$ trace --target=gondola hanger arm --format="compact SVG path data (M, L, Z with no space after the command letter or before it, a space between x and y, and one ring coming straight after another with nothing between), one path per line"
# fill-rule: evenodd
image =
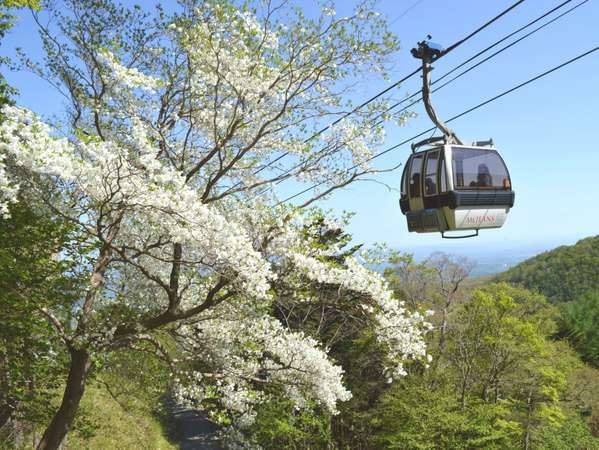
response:
M444 55L448 50L444 49L439 45L431 42L427 40L419 42L417 47L412 49L411 52L414 57L422 60L422 97L426 112L431 120L443 134L447 144L462 144L461 140L455 134L437 115L431 102L430 81L430 73L432 70L432 62ZM430 34L426 38L431 39Z

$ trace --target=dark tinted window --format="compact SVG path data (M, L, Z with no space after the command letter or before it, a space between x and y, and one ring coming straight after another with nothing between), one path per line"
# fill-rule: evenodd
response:
M429 152L426 160L425 175L424 191L426 196L435 195L438 193L437 186L437 175L438 159L439 151L433 151Z
M479 189L502 188L510 188L510 183L509 176L506 168L501 158L497 152L493 150L460 148L461 147L453 147L452 152L452 163L454 182L454 189Z
M422 166L423 155L418 155L413 157L411 165L409 184L409 193L410 197L420 197L421 195L420 190Z

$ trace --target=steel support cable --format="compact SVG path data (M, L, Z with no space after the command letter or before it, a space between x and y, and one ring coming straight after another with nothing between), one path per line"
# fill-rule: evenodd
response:
M452 117L445 122L448 123L458 119L517 90L554 72L587 56L599 50L599 45L554 67L507 90L472 107ZM275 206L285 203L332 180L337 176L350 171L360 166L357 164L333 176L326 179L276 203ZM405 144L434 130L435 126L428 129L370 157L364 162L369 162L392 151Z
M464 38L458 41L443 51L441 56L445 55L464 43L483 30L525 1L526 0L519 0L497 15Z
M589 1L590 0L584 0L571 8L507 45L477 63L444 83L430 92L434 93L476 68L503 52L568 14ZM574 0L566 0L560 4L533 20L497 41L461 63L431 83L433 85L445 78L449 75L484 53L518 33L536 23L567 4ZM376 116L375 120L399 105L419 95L418 91L408 97L396 103L383 112ZM302 162L292 167L278 176L285 175L302 166L306 162ZM405 106L397 112L402 112L421 101L422 97ZM268 191L272 190L272 186L259 192L256 196L262 195ZM374 123L373 127L382 124L383 120ZM285 180L280 180L274 183L277 184Z
M305 143L309 142L340 122L344 119L360 110L365 106L377 99L405 81L417 74L422 70L419 66L418 68L365 101L315 133L303 141ZM500 13L489 20L465 37L455 43L445 50L437 59L441 58L476 35L525 1L526 0L518 0ZM277 162L286 156L291 152L285 151L280 155L255 171L252 175L256 175ZM244 182L240 181L226 191L229 192L240 186Z
M566 0L561 3L514 31L508 34L499 40L475 54L437 79L436 81L439 81L462 67L501 43L517 34L527 28L533 25L544 18L561 8L574 0Z
M565 16L590 0L584 0L538 27L488 56L431 91L432 94L436 92L503 52L546 27L547 26ZM431 86L437 83L466 64L510 37L527 28L573 0L566 0L566 1L548 11L542 15L484 49L444 74L436 80L432 81ZM417 92L392 105L386 110L375 117L374 121L386 113L407 101L419 95L421 92ZM399 113L404 111L421 101L422 97L411 102L395 113ZM381 120L372 126L379 126L383 121Z
M406 15L413 9L421 3L424 1L422 0L416 0L412 5L407 8L399 15L396 18L389 22L389 26L394 24Z
M535 23L573 0L567 0L515 31L507 35L498 41L479 52L431 83L431 86L453 72L510 37ZM458 42L461 44L488 26L522 2L521 1L514 4L473 32ZM284 177L308 162L313 158L322 154L325 149L321 149L306 160L300 162L278 174L277 177ZM415 74L421 71L420 67L401 80L395 83L371 99L363 103L358 109L391 89ZM406 101L418 95L420 93L415 93L410 96L396 103L381 113L374 117L375 120ZM274 160L268 163L264 166L254 173L254 175L286 156L290 152L285 152ZM273 189L273 184L257 193L256 198ZM442 55L435 60L437 60L459 45L453 44L448 50L444 51ZM340 119L332 123L327 129L352 113L352 111ZM403 111L421 100L419 99L398 112ZM274 185L280 184L287 178L283 178L274 182ZM228 190L229 191L240 185L241 181ZM372 126L379 126L383 121L381 120ZM315 135L304 141L306 142L318 135ZM481 64L482 62L469 69L469 71ZM436 92L439 89L434 89L432 93ZM323 128L319 133L326 131ZM464 74L460 74L456 79ZM584 0L584 3L590 0Z
M441 85L432 90L431 93L434 93L468 73L496 56L512 47L527 38L570 13L589 1L590 0L584 0L570 8L557 16L522 36L516 40L498 50L452 78ZM467 62L471 61L476 57L494 47L499 43L516 34L518 32L514 32L498 41L473 57L455 67L431 83L431 87L458 69L464 66ZM573 0L568 0L561 4L519 29L521 31L560 8ZM411 99L421 94L417 92L390 106L387 110L375 117L375 120L391 110ZM399 113L404 111L423 99L419 98L396 112ZM373 126L380 124L380 121Z

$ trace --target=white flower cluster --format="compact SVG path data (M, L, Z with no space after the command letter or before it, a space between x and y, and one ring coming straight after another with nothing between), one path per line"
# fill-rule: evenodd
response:
M266 117L275 112L284 100L284 86L275 82L281 75L280 69L269 61L269 53L278 47L278 36L276 31L262 25L254 15L247 11L232 10L218 3L207 2L195 13L204 18L198 21L189 30L174 26L179 39L184 42L194 66L192 89L197 100L213 102L212 92L232 93L236 95L223 95L225 100L218 106L219 110L216 119L226 126L231 114L236 110L238 97L242 97L244 102L244 121L248 123ZM204 126L210 129L214 115L214 108L196 108L197 119L209 120Z
M366 170L369 167L368 163L373 154L373 148L384 141L384 128L372 126L372 124L359 124L348 119L343 119L331 129L329 135L325 138L330 141L340 142L343 146L347 147L351 155L353 164L361 167Z
M194 383L182 385L181 398L201 399L208 395L216 396L224 407L236 413L238 425L249 424L253 419L253 405L262 400L253 383L277 384L299 406L314 400L335 413L337 402L349 399L351 395L342 384L342 369L331 362L315 340L300 333L287 330L277 320L260 312L259 299L268 300L274 274L269 261L290 261L304 276L322 283L335 283L346 289L366 294L374 300L378 337L389 349L390 357L396 361L395 376L402 373L404 359L422 357L425 353L422 336L423 318L417 314L410 314L392 296L381 276L368 270L351 257L346 262L347 269L328 265L307 254L313 253L303 248L300 217L291 226L276 208L261 208L255 203L218 203L214 206L203 204L199 199L197 187L186 184L183 175L159 160L148 136L150 132L140 121L132 121L129 148L112 141L71 142L53 137L50 128L29 111L9 106L2 111L7 118L0 126L0 155L9 155L20 165L40 175L50 175L75 186L77 199L86 196L85 208L109 204L114 208L123 208L128 216L115 244L132 245L159 235L184 244L186 259L200 261L204 269L183 274L182 282L189 284L182 303L187 308L197 305L217 277L224 273L233 281L240 298L254 299L248 302L238 301L236 308L226 302L193 325L183 329L189 346L194 348L199 360L210 366L211 374L197 376ZM161 262L170 258L161 249L136 261L152 275L167 280L170 266ZM260 253L254 249L254 244L263 240L274 227L278 231ZM337 228L338 224L324 220L324 227ZM144 283L138 283L139 289L144 291ZM7 178L4 185L13 186Z
M317 258L323 256L331 256L340 250L335 244L321 248L307 248L299 231L305 222L303 216L297 216L292 220L277 224L278 232L271 241L268 250L272 254L287 261L303 275L312 280L322 283L338 285L341 289L365 294L373 303L366 303L361 307L367 312L375 315L377 340L387 347L389 359L396 364L390 371L395 377L405 375L403 361L427 358L425 342L423 336L432 326L420 312L411 312L406 309L403 302L396 299L387 282L382 275L367 268L354 257L347 258L343 267L324 263ZM257 235L263 235L268 227L264 225L276 221L275 217L261 217L257 208L248 219L247 228L252 228ZM343 227L343 222L326 217L322 222L322 226L332 231ZM288 271L295 274L292 268Z
M317 341L298 332L289 332L284 329L279 322L267 317L263 318L259 327L261 331L258 335L267 351L272 353L277 358L269 360L266 368L273 380L282 384L299 406L303 404L306 390L312 397L329 409L332 413L336 413L336 402L341 401L346 401L351 398L351 394L341 383L343 369L332 364L325 353L318 346Z
M332 17L336 15L336 12L334 8L330 6L325 6L327 7L323 7L322 10L323 15Z
M327 43L311 37L309 45L304 45L287 65L282 65L278 53L287 41L283 30L272 24L264 24L252 13L229 8L217 2L206 2L194 13L202 19L194 22L192 26L176 23L171 24L172 32L185 48L193 66L190 82L191 98L190 118L198 129L205 130L207 136L215 136L214 143L224 139L231 127L235 126L235 138L228 142L234 151L247 146L252 146L252 157L262 158L283 152L295 155L310 166L310 170L298 171L298 180L314 182L322 180L338 181L334 176L350 162L366 168L374 146L381 142L383 129L366 123L360 124L350 120L343 120L320 138L307 142L295 132L298 124L303 122L300 116L313 117L337 98L329 92L337 76L334 72L313 70L326 50ZM255 171L233 171L246 185L258 180L250 175ZM312 164L311 152L319 151L318 164ZM325 14L335 15L331 8L325 8ZM294 109L294 114L287 114L286 109ZM262 127L270 122L277 127ZM257 130L261 130L260 139L256 140ZM321 152L328 145L331 151ZM335 64L328 62L329 69ZM307 89L309 83L314 89Z
M347 258L345 262L347 268L333 267L305 254L293 253L289 255L293 264L307 277L320 283L336 284L344 289L365 294L375 302L377 309L366 304L362 307L369 312L375 312L377 325L376 330L378 340L388 347L388 355L396 365L392 371L393 376L401 376L406 374L402 364L405 360L426 358L426 346L422 335L432 326L425 321L425 317L417 312L411 313L404 307L405 303L394 298L393 293L388 287L386 280L379 274L364 267L353 257Z
M99 51L100 60L107 66L108 73L115 83L111 87L121 89L133 89L137 88L153 92L157 90L161 85L161 81L154 77L146 75L134 67L127 67L121 64L113 53L107 50Z
M216 209L199 201L197 191L185 185L183 177L146 153L134 160L126 149L113 142L96 142L72 144L67 139L57 139L51 136L49 127L43 123L31 112L15 107L4 107L3 112L7 118L0 126L0 154L11 154L19 164L36 173L55 176L66 181L75 183L79 191L99 203L108 201L128 210L136 221L128 222L130 226L149 228L158 234L165 233L174 241L185 243L202 255L211 266L237 276L248 295L264 298L268 295L269 279L273 277L269 263L255 250L245 230L237 224L229 222ZM7 201L0 203L6 207Z
M343 369L333 364L315 340L299 332L292 332L283 327L279 321L267 315L258 315L246 309L226 306L219 309L219 317L202 321L198 325L184 327L181 331L188 341L187 345L197 347L198 360L208 364L211 372L201 376L203 383L200 389L196 383L178 386L178 399L200 402L212 392L217 392L222 406L239 414L238 424L247 426L254 420L253 406L266 398L252 387L254 383L265 383L277 385L301 408L309 400L320 403L333 413L337 412L337 402L351 399L351 394L342 384Z

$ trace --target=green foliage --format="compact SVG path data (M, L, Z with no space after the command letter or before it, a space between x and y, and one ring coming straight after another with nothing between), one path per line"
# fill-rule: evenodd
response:
M476 448L493 449L515 448L522 431L519 423L508 419L510 411L508 402L488 403L474 399L466 408L462 407L452 389L445 387L431 389L427 386L406 382L396 384L382 397L371 421L375 428L372 448L404 449L472 449Z
M494 284L473 292L470 298L459 306L451 317L449 334L450 340L447 357L453 363L476 372L472 374L481 381L488 379L493 382L503 372L510 370L516 365L540 354L544 349L543 329L548 326L545 321L546 312L543 308L544 297L504 284ZM535 314L530 313L538 308Z
M280 403L271 403L260 415L256 430L261 444L268 448L445 449L486 449L525 448L527 441L530 449L595 449L599 440L593 436L596 407L596 373L584 365L566 343L552 340L557 328L554 320L558 311L542 294L505 283L493 283L472 291L459 290L449 305L445 347L438 346L439 329L428 336L433 361L428 369L419 364L412 365L404 379L388 384L384 376L385 366L383 354L368 327L363 327L335 344L331 349L332 356L346 368L345 381L354 397L339 406L340 414L332 418L329 435L326 431L328 418L314 414L310 419L292 414ZM396 255L386 275L406 303L436 309L433 319L439 320L439 310L447 306L443 283L439 283L442 268L415 263L411 258ZM459 270L459 261L452 261L451 274ZM319 245L330 245L336 238L328 240L318 239ZM319 439L307 442L306 436Z
M528 440L530 449L596 448L598 440L592 435L595 406L596 373L585 367L565 343L552 341L551 337L555 335L557 309L549 304L543 295L504 283L496 283L462 294L451 303L447 325L446 345L442 348L437 345L436 332L429 336L429 349L433 356L432 367L423 372L412 371L402 382L391 386L363 416L369 421L370 429L363 427L370 435L368 448L524 448ZM414 263L409 257L395 261L396 265L385 272L404 299L438 309L441 305L426 298L434 298L437 287L430 283L430 272L425 265ZM420 298L423 280L427 292L425 298ZM588 419L579 418L581 413L588 415Z
M0 0L0 40L4 37L6 33L14 24L14 16L7 12L11 9L28 8L39 9L40 5L38 0Z
M584 295L572 302L568 302L561 307L561 314L559 323L561 335L566 336L584 360L599 368L599 289L598 291Z
M258 444L265 449L310 449L327 448L331 440L330 415L316 408L312 410L297 410L290 400L275 400L262 405L258 410L258 414L251 430Z
M145 354L134 354L130 352L121 352L111 355L110 364L100 368L93 380L87 386L71 432L68 436L63 446L65 450L96 449L162 449L167 450L179 448L167 440L167 412L163 406L162 398L167 389L168 371L155 357ZM24 427L20 441L31 442L35 436L40 437L52 409L58 407L64 385L57 376L55 382L41 393L36 389L36 396L30 406L46 412L44 419L33 421L31 417L21 418L27 421L20 425L33 425L33 427ZM5 436L0 435L0 448L14 448L14 442Z
M452 318L447 357L454 374L453 379L463 405L467 405L474 396L485 402L499 403L506 401L512 406L512 418L518 421L527 433L544 424L559 420L561 413L559 399L565 385L565 372L568 367L554 367L553 356L557 354L556 349L546 338L553 328L548 320L548 315L551 310L543 297L520 288L515 288L505 284L494 284L473 292L471 298L460 306Z
M447 315L446 346L438 347L437 331L429 335L429 347L434 359L428 370L418 363L409 367L407 377L390 385L385 378L385 359L368 323L360 321L339 335L336 331L338 323L354 319L337 314L333 306L339 301L359 304L359 298L341 296L324 285L306 287L306 295L322 297L325 316L307 316L301 304L289 305L281 298L278 305L291 323L310 335L318 333L331 343L330 356L346 368L345 381L354 398L339 405L340 415L331 416L314 405L312 411L298 410L273 389L271 400L258 408L255 422L247 431L265 449L391 448L402 449L488 449L523 448L527 440L531 449L596 449L599 440L593 436L599 403L596 397L597 372L585 367L565 343L554 342L556 310L543 295L504 283L496 283L456 296ZM57 404L64 361L47 322L38 312L39 305L73 302L68 293L78 292L73 268L63 267L52 255L71 234L68 225L19 204L12 209L13 217L0 228L0 278L2 321L6 326L0 330L3 351L21 351L26 344L34 352L23 358L5 357L4 378L20 373L23 387L32 377L47 385L47 389L13 389L24 419L39 425L48 420L49 408ZM96 368L65 448L173 448L161 432L161 396L168 388L169 378L166 363L147 354L120 351L95 360ZM386 273L407 303L442 309L444 296L435 270L395 254L396 266ZM563 306L560 330L580 330L568 333L573 343L592 349L597 295L588 295ZM312 224L305 228L306 244L324 248L338 244L340 253L322 260L330 264L343 264L343 257L356 251L346 234L326 226L316 211ZM97 314L122 316L130 313L108 309ZM414 294L425 281L426 299ZM167 335L156 337L166 346L171 345ZM59 353L52 361L46 356L51 350Z
M77 279L69 275L69 268L53 257L63 248L62 244L68 239L70 228L64 221L56 220L40 210L35 213L25 201L11 206L11 218L3 220L0 229L0 412L38 423L46 420L51 409L48 400L53 394L53 390L61 383L66 359L61 342L57 338L43 312L43 308L50 305L57 307L72 302L77 288Z
M342 228L328 227L326 223L326 216L325 212L318 208L312 208L308 213L306 217L307 223L304 227L303 232L305 241L309 244L311 248L323 250L329 248L333 245L337 245L342 250L336 255L331 256L327 258L322 258L323 261L331 263L342 264L346 258L355 254L363 245L357 245L346 248L351 242L352 236L345 232ZM351 215L345 214L340 225L348 225Z
M167 449L176 448L165 438L168 429L166 417L167 413L163 403L164 394L168 391L169 371L165 363L151 354L129 351L121 351L107 354L102 360L96 360L96 368L85 392L73 426L73 431L67 438L67 449L91 449L118 448L129 449L146 448ZM58 404L58 390L54 402Z
M592 435L588 427L582 419L575 416L566 418L565 420L557 424L549 424L541 429L536 437L533 441L533 448L552 450L595 450L599 449L599 440Z
M530 259L499 275L499 279L524 286L529 289L535 290L543 294L553 303L560 304L559 335L568 339L584 360L598 367L599 363L599 308L599 236L584 239L571 246L563 246Z
M365 422L362 413L368 410L385 385L384 370L384 353L374 337L372 319L360 308L363 300L360 296L351 292L340 292L338 287L325 284L306 283L305 295L311 298L310 302L290 303L288 298L278 298L273 314L277 315L292 328L317 337L330 348L329 355L346 370L344 381L353 394L351 401L338 405L341 414L333 418L317 409L311 414L294 410L288 401L278 400L275 392L273 401L260 408L257 420L251 431L258 438L258 442L265 448L307 448L354 447L357 441L363 439ZM305 245L320 249L337 248L339 252L320 258L323 262L333 265L343 265L346 258L359 250L361 246L350 246L351 238L341 228L333 227L325 222L325 217L319 209L313 209L304 228Z
M372 415L376 410L375 406L379 398L390 386L385 377L385 364L384 353L371 330L365 329L351 341L347 341L337 349L336 356L342 362L342 366L346 368L345 381L352 394L351 400L339 405L340 415L334 418L333 427L333 434L336 445L340 448L368 448L373 434L373 425L370 420Z
M139 409L145 405L152 405L148 413L155 412L162 402L162 398L168 390L170 378L170 371L166 363L154 356L130 350L131 351L120 351L108 354L103 360L97 360L98 366L95 382L102 386L126 409L130 407Z
M535 290L543 294L552 302L563 302L575 300L581 296L596 290L599 285L599 235L581 240L572 246L562 246L534 257L512 268L498 276L498 280L519 284L528 289Z

